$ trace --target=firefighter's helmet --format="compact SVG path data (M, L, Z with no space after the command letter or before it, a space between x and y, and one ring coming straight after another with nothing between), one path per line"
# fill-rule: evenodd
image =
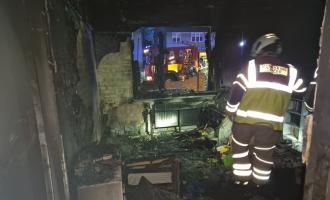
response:
M254 43L252 47L251 54L252 57L256 57L258 55L262 52L263 52L262 50L269 46L273 44L277 44L272 52L278 55L282 52L282 48L280 42L280 38L273 33L268 33L270 34L266 34L258 38Z

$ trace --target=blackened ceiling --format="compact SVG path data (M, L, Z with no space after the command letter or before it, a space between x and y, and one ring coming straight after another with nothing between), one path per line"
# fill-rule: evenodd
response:
M220 25L228 29L249 29L258 27L263 28L285 27L293 23L302 23L302 20L309 18L314 18L322 12L324 4L324 0L115 0L85 0L85 8L89 20L97 31L122 31L134 29L141 26L175 26L182 25L203 26L207 25L216 26ZM296 21L301 18L300 22Z
M228 61L233 60L232 65L237 59L237 42L243 35L247 40L249 46L259 35L269 32L275 32L282 38L284 46L285 58L294 64L307 69L307 71L312 70L315 66L318 53L318 42L319 38L325 0L116 0L85 0L84 5L88 22L91 23L96 31L115 32L128 32L133 31L139 27L144 26L211 26L217 33L217 42L221 47L219 54L224 55ZM309 78L311 73L308 72L306 76Z
M87 10L90 20L96 29L104 31L118 30L122 31L131 30L141 26L161 26L192 25L209 25L212 20L211 19L212 13L215 12L216 0L201 0L199 1L193 0L120 0L116 1L98 0L87 0Z

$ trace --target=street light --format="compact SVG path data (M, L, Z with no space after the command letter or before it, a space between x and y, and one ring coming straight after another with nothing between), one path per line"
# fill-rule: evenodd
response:
M245 40L241 40L239 43L239 47L243 48L246 44L246 41Z
M246 42L243 38L243 35L242 38L238 45L239 45L240 49L241 57L243 54L243 50L246 44Z

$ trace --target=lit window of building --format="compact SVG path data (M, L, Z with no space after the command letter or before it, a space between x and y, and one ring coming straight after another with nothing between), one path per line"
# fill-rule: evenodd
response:
M180 43L181 41L181 33L179 32L172 32L172 41L175 43Z
M194 42L203 42L204 40L204 33L202 32L195 32L191 33L191 41Z

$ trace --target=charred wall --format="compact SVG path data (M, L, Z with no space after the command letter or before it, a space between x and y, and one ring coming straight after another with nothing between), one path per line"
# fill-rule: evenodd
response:
M96 131L97 124L95 120L95 114L96 110L95 103L96 102L94 65L93 56L90 52L92 47L87 46L88 41L92 40L87 34L88 25L84 23L83 19L79 11L79 5L66 0L60 1L51 1L49 7L51 34L53 48L55 69L54 71L57 103L59 116L60 130L64 138L64 143L68 164L72 160L73 156L82 148L91 144L96 140Z
M61 132L64 138L64 144L66 152L67 160L70 166L81 149L100 141L104 130L112 124L111 120L126 118L117 115L117 109L133 100L132 59L131 48L128 34L95 32L92 27L87 24L79 3L74 1L63 0L50 2L49 11L51 18L51 35L56 67L54 71L57 103L58 107ZM141 110L139 105L139 114L142 116Z
M330 181L330 148L329 125L330 117L329 113L330 107L329 100L330 98L328 86L330 82L330 66L329 62L330 58L330 9L329 0L327 0L325 10L323 23L321 28L322 32L320 40L320 53L318 61L318 65L319 69L318 72L315 102L315 110L313 114L313 126L310 153L310 160L307 168L304 192L304 200L322 200L330 198L329 190L330 184L329 179Z
M0 75L2 96L0 101L1 117L1 180L0 199L67 199L67 192L65 179L66 173L63 169L64 165L61 152L61 139L58 127L58 120L54 86L53 77L53 72L56 71L53 62L49 40L50 35L47 18L47 1L39 0L33 2L17 1L4 1L0 3L2 25L1 32L1 71Z
M0 38L0 88L1 92L0 103L0 184L0 199L25 199L29 200L38 199L46 199L44 180L42 172L42 163L35 118L33 106L32 93L32 79L34 71L31 61L31 56L32 45L29 41L31 33L31 27L27 18L29 11L24 3L17 1L1 1L0 6L0 21L1 25Z

